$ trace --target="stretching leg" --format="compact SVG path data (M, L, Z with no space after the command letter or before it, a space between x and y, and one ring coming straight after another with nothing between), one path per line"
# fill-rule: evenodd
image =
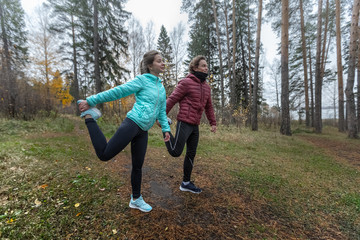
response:
M84 120L89 132L91 140L98 158L103 161L107 161L111 159L126 147L135 136L140 128L131 120L129 118L125 118L125 119L120 126L112 138L108 142L94 119L90 118Z
M188 138L186 144L187 148L186 153L184 160L184 164L183 173L184 173L183 177L183 181L186 182L190 181L192 171L195 157L199 139L199 130L198 126L193 126L193 130L189 137Z

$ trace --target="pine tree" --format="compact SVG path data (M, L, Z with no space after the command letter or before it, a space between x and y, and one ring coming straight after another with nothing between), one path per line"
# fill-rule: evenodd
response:
M189 14L189 23L191 24L189 33L190 41L188 47L188 57L185 63L188 64L192 58L198 55L202 55L206 57L210 73L209 82L212 89L213 106L218 107L220 100L220 84L218 76L219 67L217 58L218 54L216 38L216 29L212 5L211 1L202 0L198 1L183 0L182 5L182 9Z
M19 107L17 102L17 98L19 94L16 80L18 75L21 73L27 60L27 52L26 41L27 41L25 28L24 15L24 10L22 9L20 0L0 0L0 46L2 50L1 52L0 89L1 96L4 96L1 104L1 110L3 111L11 117L17 117Z
M165 62L165 70L163 74L161 76L164 82L164 86L167 94L169 97L169 95L172 91L174 87L174 85L173 81L175 78L173 70L174 65L172 55L173 57L173 52L171 44L170 39L167 32L165 27L162 24L159 37L157 43L157 47L161 54L164 62Z

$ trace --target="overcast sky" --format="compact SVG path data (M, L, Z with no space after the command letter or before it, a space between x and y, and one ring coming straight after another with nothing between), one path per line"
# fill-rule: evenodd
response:
M135 18L139 20L143 27L145 27L148 21L154 21L154 29L157 37L160 32L161 25L164 25L169 34L177 24L182 20L186 26L187 20L187 13L181 13L180 11L182 0L128 0L125 6L125 10L131 12ZM40 5L45 0L21 0L24 9L27 14L31 15L36 7Z

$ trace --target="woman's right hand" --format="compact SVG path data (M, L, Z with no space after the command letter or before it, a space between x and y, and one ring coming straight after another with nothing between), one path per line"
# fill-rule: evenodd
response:
M82 112L88 110L90 107L88 104L86 100L82 100L84 101L81 101L78 105L79 110Z
M169 132L165 132L164 141L164 142L168 142L170 140L170 136Z

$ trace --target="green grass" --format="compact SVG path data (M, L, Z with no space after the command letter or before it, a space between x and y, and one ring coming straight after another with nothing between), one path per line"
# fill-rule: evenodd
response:
M311 132L298 130L292 137L283 136L276 132L260 130L256 132L231 127L219 126L216 134L210 132L210 126L200 125L200 140L196 160L195 176L206 176L213 185L213 189L206 189L215 195L228 194L247 200L252 213L246 217L248 224L235 229L230 225L218 225L222 228L232 230L227 233L254 239L263 238L281 239L289 236L305 239L312 237L331 237L329 228L340 232L342 236L351 239L360 239L360 194L359 190L360 178L359 169L336 160L300 137L309 136L334 140L360 147L359 141L347 139L345 135L327 127L323 135L316 135ZM52 119L38 119L30 122L0 119L0 239L90 239L131 238L140 229L134 229L142 220L143 228L152 231L156 225L155 215L137 215L128 210L128 195L115 195L124 186L129 189L129 171L126 176L120 176L119 171L112 171L111 165L97 161L92 150L85 127L81 122L76 130L76 121L68 117ZM149 131L148 151L158 155L151 155L151 160L158 159L163 162L151 162L151 168L160 170L153 172L168 171L164 164L165 147L160 129L156 126ZM241 213L240 206L229 200L224 202L225 206L212 205L213 208L221 208L227 214L227 218L235 220L237 216L230 213ZM111 137L119 125L100 120L99 124L107 137ZM170 211L159 211L162 218L170 224L173 219ZM278 229L267 225L270 218L281 224ZM194 211L196 219L204 214ZM189 206L197 206L188 203L192 199L184 199ZM290 235L283 235L287 228ZM117 229L116 237L112 230ZM172 163L170 157L167 162Z

